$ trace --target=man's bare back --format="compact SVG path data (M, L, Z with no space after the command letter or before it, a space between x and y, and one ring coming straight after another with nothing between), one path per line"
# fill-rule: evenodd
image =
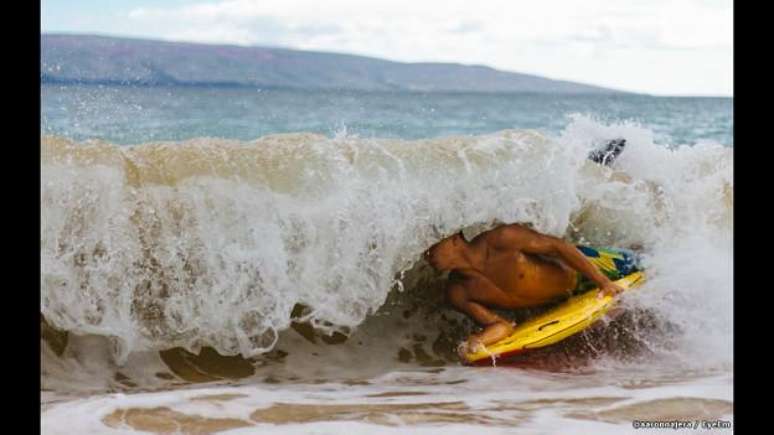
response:
M622 290L595 267L575 246L555 237L542 234L517 224L504 225L479 235L469 242L459 233L446 238L431 247L424 256L436 270L451 271L446 290L450 301L456 309L470 316L485 328L481 333L473 335L465 344L469 348L494 343L508 336L513 329L513 324L492 312L489 308L513 309L543 305L569 295L577 285L579 272L599 285L601 294L617 294Z

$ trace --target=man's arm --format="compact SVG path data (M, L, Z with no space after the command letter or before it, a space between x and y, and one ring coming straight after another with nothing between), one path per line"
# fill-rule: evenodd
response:
M611 281L573 245L553 236L542 234L517 224L511 224L501 230L493 242L501 248L519 250L528 254L551 255L558 256L573 268L599 285L604 294L615 294L623 290Z

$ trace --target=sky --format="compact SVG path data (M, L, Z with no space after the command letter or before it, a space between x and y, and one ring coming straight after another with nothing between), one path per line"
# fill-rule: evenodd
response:
M82 33L194 42L271 46L356 54L407 62L449 62L484 65L498 69L657 95L733 96L733 9L731 0L444 0L134 0L41 0L41 30L45 33Z

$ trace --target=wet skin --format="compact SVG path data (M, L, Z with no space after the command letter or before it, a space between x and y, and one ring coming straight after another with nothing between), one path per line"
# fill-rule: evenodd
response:
M485 328L482 332L471 336L463 345L461 351L470 350L478 346L492 344L508 336L513 330L514 324L492 312L490 308L514 309L538 306L569 296L576 286L579 272L598 284L600 288L600 296L604 294L615 295L622 290L597 269L575 246L555 237L542 234L517 224L508 224L480 234L468 243L460 233L445 238L431 247L425 254L426 261L437 270L450 272L446 290L449 300L456 309L468 315Z

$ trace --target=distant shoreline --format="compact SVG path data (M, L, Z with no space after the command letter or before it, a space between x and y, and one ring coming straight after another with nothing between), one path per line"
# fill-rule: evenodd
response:
M450 63L406 63L355 55L268 47L217 45L70 34L41 34L41 79L43 83L147 86L170 85L190 87L393 91L428 93L440 92L643 95L604 87L499 70L487 66Z
M89 87L142 88L144 89L159 88L217 89L234 90L276 91L299 92L338 92L368 94L409 94L484 95L525 95L567 97L581 97L585 96L598 97L625 98L690 99L729 99L733 100L734 96L694 95L673 95L629 94L573 93L553 94L536 92L518 91L421 91L400 89L394 90L365 90L341 88L304 88L269 86L248 85L236 83L154 83L132 82L60 80L42 76L40 86Z

